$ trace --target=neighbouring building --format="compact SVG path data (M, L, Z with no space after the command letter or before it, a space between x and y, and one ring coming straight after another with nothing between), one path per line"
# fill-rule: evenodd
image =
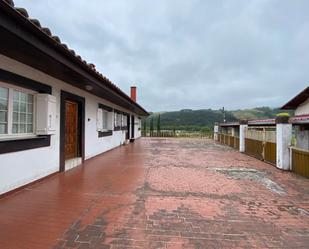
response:
M295 110L295 116L291 118L291 123L293 124L296 140L296 147L302 149L309 150L309 87L305 89L292 99L284 105L281 109L294 110Z
M272 164L278 168L284 170L290 170L297 174L307 177L309 177L309 86L283 106L281 109L286 110L294 110L295 116L291 117L284 115L277 115L276 118L256 120L242 120L238 122L215 124L214 129L214 139L222 143L235 148L240 151ZM238 135L235 131L239 131Z
M21 8L15 8L13 1L5 0L0 0L0 173L0 195L59 171L64 171L79 165L85 160L140 137L141 133L141 117L149 115L147 111L136 102L136 87L131 87L131 98L109 80L97 71L94 65L86 62L71 49L60 41L59 37L53 35L49 29L41 26L38 20L29 18L26 10Z

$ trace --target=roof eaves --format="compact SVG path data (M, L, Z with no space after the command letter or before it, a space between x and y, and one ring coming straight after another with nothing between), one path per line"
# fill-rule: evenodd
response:
M280 108L281 109L289 110L290 109L295 110L298 106L309 98L309 87L307 87L301 92L293 98Z
M13 11L21 17L27 22L32 25L32 27L39 31L46 38L51 42L59 49L66 54L76 62L87 70L91 74L101 81L100 82L108 88L112 90L124 98L133 105L143 111L145 115L150 115L145 109L135 102L125 93L109 79L96 70L94 64L85 62L80 55L76 54L74 50L69 48L66 44L62 43L59 37L53 35L49 28L42 27L39 20L30 18L26 9L17 7L15 7L13 0L0 0L12 9Z

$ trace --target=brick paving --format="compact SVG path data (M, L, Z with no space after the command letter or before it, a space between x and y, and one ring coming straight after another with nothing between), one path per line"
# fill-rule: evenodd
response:
M152 139L147 138L138 140L133 144L121 147L86 161L84 165L64 173L59 174L4 198L0 199L0 249L29 248L52 248L56 249L67 248L206 248L309 248L309 180L288 172L283 172L270 165L209 140L195 139Z

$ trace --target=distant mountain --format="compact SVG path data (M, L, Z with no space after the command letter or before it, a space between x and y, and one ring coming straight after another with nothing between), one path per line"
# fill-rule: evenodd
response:
M277 115L276 114L283 112L287 112L284 110L282 110L278 108L262 107L256 107L258 108L240 110L230 111L234 117L235 117L238 119L262 119L273 118ZM293 112L289 111L288 113L293 116Z
M211 128L215 122L223 122L223 114L221 110L204 109L200 110L183 109L179 111L165 112L152 113L146 120L147 126L151 125L150 124L150 120L153 119L154 128L156 130L157 118L160 113L161 129L172 129L199 130L207 127ZM230 111L226 111L226 118L227 122L237 121L240 119L260 119L273 118L279 113L283 111L278 108L260 107L256 107L258 108ZM290 116L294 114L290 112Z

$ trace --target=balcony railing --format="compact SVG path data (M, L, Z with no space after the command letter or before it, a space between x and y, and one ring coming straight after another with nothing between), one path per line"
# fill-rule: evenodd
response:
M291 170L295 173L301 175L305 177L309 177L309 151L295 147L292 147L290 148L291 152Z

